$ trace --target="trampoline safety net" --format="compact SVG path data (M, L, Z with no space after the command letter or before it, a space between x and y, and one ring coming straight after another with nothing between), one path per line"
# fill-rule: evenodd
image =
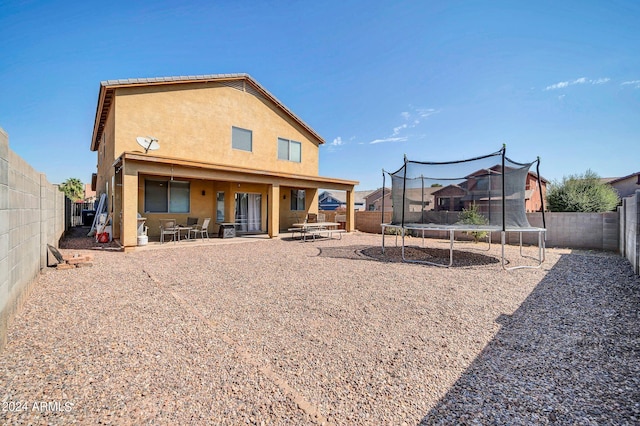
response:
M396 171L388 174L391 179L393 212L391 224L404 226L409 224L431 226L470 224L469 220L463 221L460 215L463 211L473 211L475 219L471 226L501 230L531 227L527 219L525 201L537 192L542 197L537 170L531 173L535 180L527 178L533 165L539 166L539 159L529 163L519 163L506 158L506 147L494 153L465 160L446 162L428 162L405 160L404 165Z

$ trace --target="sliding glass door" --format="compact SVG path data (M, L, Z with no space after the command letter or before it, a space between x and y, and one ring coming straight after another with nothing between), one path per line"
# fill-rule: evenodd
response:
M235 200L235 216L236 230L239 232L262 232L261 209L261 194L251 193L236 193Z

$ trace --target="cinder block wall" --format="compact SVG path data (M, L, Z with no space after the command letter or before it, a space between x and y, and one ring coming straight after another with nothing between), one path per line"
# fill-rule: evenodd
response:
M620 214L620 230L619 234L620 238L619 249L621 254L628 259L631 264L636 275L640 275L640 189L634 195L624 198L622 206L618 210Z
M551 247L559 247L618 251L619 239L619 216L618 212L590 213L545 212L546 228L546 246ZM530 224L535 227L542 227L542 213L528 213L527 216ZM524 239L528 243L534 242Z
M48 183L45 176L35 170L9 148L8 134L0 127L0 350L6 345L6 333L8 325L26 298L41 269L47 266L47 243L57 246L64 229L64 194L58 190L57 186Z
M596 213L556 213L546 212L545 216L546 228L546 246L551 247L561 247L618 251L619 241L619 230L620 224L618 212ZM381 217L380 212L367 212L356 212L356 228L362 232L381 233L380 221ZM527 216L530 224L535 227L543 227L542 213L528 213ZM537 245L538 241L538 233L523 233L523 243ZM507 234L507 244L519 244L519 234L514 232ZM448 233L429 232L429 236L436 238L448 238ZM493 233L492 241L500 243L500 233ZM391 212L385 212L385 224L391 220ZM456 233L456 239L468 239L469 237Z
M376 233L381 234L381 220L382 216L380 211L356 211L355 214L355 228L362 232L372 233ZM391 220L392 212L388 211L384 213L384 223L389 223Z

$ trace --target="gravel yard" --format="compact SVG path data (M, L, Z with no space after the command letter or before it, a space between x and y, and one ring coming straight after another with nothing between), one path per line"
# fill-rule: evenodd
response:
M339 239L302 242L286 238L267 240L221 240L198 246L181 243L127 253L74 248L61 249L64 254L93 253L94 267L45 271L10 329L7 346L0 356L1 424L335 424L339 425L494 424L640 424L640 282L625 259L611 254L548 249L542 269L503 271L499 263L499 244L484 252L485 244L459 243L452 269L397 262L398 250L388 236L386 256L380 254L380 236L356 233ZM428 240L425 249L416 238L410 254L448 261L447 242ZM517 246L506 248L510 266L534 261L520 258ZM526 254L537 256L537 248L526 248Z

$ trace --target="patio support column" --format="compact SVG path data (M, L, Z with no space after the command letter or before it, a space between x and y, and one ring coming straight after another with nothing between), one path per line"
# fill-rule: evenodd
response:
M126 252L130 248L137 246L137 224L138 202L138 171L134 164L130 164L123 165L122 176L122 220L120 232L121 243L124 247ZM119 215L120 211L114 211L114 215Z
M347 207L346 215L346 232L353 232L355 229L355 204L354 187L346 191L346 209Z
M226 186L225 193L225 198L224 202L225 206L224 217L224 222L231 223L235 222L235 194L237 187L236 183L229 182Z
M268 203L267 207L268 211L268 225L267 223L269 237L273 238L279 236L280 210L280 187L277 183L269 186L268 191Z
M319 193L318 189L314 188L309 188L305 190L307 199L306 203L307 213L313 213L317 214L319 207Z

